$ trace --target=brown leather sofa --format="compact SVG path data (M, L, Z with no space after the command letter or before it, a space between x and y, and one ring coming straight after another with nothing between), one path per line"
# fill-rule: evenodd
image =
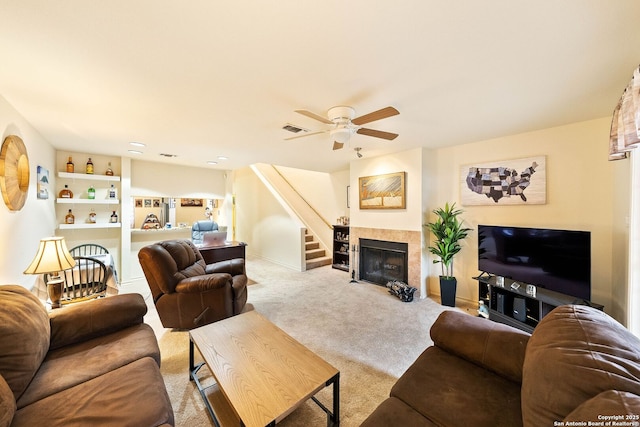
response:
M126 294L74 304L48 313L45 307L32 293L19 285L2 285L0 289L0 427L125 425L132 426L170 426L174 424L174 415L160 370L160 352L154 332L142 319L148 308L140 294Z
M531 336L514 328L458 312L448 311L442 313L430 330L434 345L426 349L393 386L390 395L361 425L366 427L399 426L456 426L471 425L475 427L520 426L535 427L561 425L606 425L607 421L621 423L608 425L638 425L640 413L640 340L605 313L589 306L560 306L543 318Z
M197 247L189 240L168 240L145 246L138 252L138 258L152 293L154 303L163 326L167 328L190 329L241 313L247 302L247 279L244 259L235 259L207 265Z

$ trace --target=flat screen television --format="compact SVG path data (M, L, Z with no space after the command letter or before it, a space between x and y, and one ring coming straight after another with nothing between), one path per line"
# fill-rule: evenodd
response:
M591 232L502 226L478 225L478 269L483 272L511 279L517 282L533 285L588 301L591 297Z

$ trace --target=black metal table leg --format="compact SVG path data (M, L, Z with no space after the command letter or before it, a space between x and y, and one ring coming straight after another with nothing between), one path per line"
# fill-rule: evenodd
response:
M339 414L340 410L340 385L339 387L340 379L340 373L338 372L333 379L333 414L329 416L328 424L330 421L333 426L339 426L340 422L340 418Z
M189 343L189 377L190 381L193 381L192 374L195 368L194 365L194 344L192 340L190 338Z

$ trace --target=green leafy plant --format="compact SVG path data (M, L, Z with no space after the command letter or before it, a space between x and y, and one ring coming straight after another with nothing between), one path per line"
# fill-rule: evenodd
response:
M428 223L427 225L434 236L433 246L428 247L429 251L438 257L433 263L440 263L442 270L441 277L448 278L453 278L453 258L461 249L459 241L465 238L472 229L463 227L462 220L457 217L464 211L455 208L455 203L449 204L445 202L445 207L432 210L437 217L437 221Z

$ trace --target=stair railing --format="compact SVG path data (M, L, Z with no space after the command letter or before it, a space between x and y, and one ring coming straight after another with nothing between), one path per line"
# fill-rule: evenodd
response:
M326 220L298 191L287 179L278 169L275 165L271 164L272 167L276 172L286 183L300 198L317 216L319 218L332 230L333 228L329 221Z

